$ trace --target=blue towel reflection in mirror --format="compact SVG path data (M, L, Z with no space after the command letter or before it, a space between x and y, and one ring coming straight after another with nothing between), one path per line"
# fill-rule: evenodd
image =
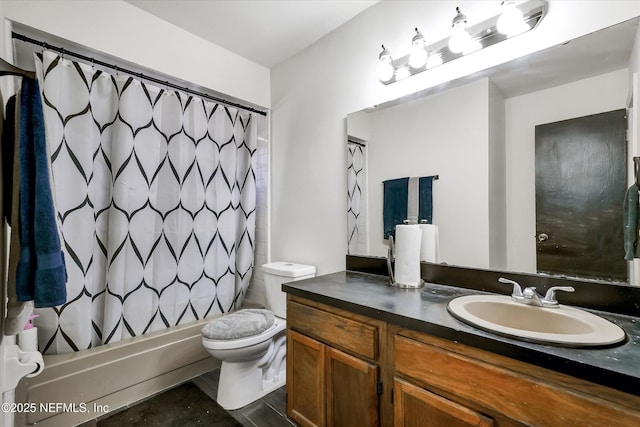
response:
M403 224L406 219L411 223L433 223L433 181L439 179L438 175L413 178L405 177L383 181L383 233L385 239L395 235L395 225Z

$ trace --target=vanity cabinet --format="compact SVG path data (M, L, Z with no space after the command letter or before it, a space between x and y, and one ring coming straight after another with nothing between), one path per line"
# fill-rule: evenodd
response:
M400 397L395 406L395 426L427 425L413 423L414 414L433 414L433 420L455 415L459 421L440 424L436 422L428 425L489 426L595 426L640 426L640 398L595 384L519 361L414 331L400 330L394 337L394 370L396 378L395 394ZM409 395L413 399L410 407L404 402Z
M640 397L507 357L339 309L297 296L288 295L287 415L301 426L398 427L450 427L593 426L640 427Z
M384 329L384 323L344 312L340 313L310 302L304 303L290 299L287 308L287 415L301 426L380 426L380 362L379 339Z

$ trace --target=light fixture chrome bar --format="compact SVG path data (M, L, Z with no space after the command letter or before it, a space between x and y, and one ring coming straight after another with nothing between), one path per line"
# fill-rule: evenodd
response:
M500 33L497 29L497 24L500 14L468 28L467 30L471 37L481 43L482 49L494 45L507 39L507 35ZM530 0L515 6L522 11L524 23L530 28L522 33L535 29L546 14L547 10L547 2L543 0ZM387 85L432 68L435 68L429 64L417 69L410 66L409 62L410 54L409 54L393 60L394 75L387 81L381 81ZM465 56L465 53L455 53L450 50L448 45L449 37L427 46L426 48L430 57L439 55L443 64Z

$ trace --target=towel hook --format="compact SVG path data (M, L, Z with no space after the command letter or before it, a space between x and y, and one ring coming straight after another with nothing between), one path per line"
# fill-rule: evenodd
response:
M636 185L640 185L640 157L633 157L634 165L634 171L635 183Z

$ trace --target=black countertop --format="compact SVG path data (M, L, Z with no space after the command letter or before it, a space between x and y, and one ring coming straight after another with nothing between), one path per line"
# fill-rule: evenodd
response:
M449 314L446 307L449 301L459 296L486 293L480 291L430 283L419 289L404 289L388 286L387 277L370 274L348 271L344 271L285 284L281 288L288 293L403 327L454 341L593 382L640 396L640 318L587 309L620 326L627 333L627 341L621 345L609 348L566 348L530 343L500 336L480 330L459 321Z

